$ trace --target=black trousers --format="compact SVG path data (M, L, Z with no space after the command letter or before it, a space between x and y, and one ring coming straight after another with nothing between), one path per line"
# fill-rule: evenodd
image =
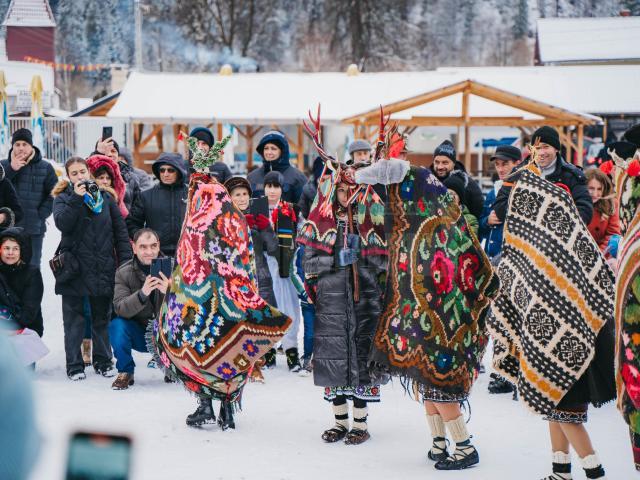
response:
M85 322L83 296L62 295L62 301L65 349L67 374L85 370L81 352L81 346L85 330ZM94 366L112 365L112 353L108 331L108 325L110 320L112 299L107 296L88 297L91 307L92 321L91 325L92 349L92 362Z

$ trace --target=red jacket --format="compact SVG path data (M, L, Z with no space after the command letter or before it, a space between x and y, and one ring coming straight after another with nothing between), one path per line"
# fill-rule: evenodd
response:
M596 209L594 208L592 219L588 226L588 229L603 253L611 236L617 234L619 236L621 232L620 227L619 216L616 208L613 215L605 217Z

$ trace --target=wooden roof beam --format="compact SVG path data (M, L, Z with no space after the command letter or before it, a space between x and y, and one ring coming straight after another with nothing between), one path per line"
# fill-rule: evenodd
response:
M576 122L554 118L526 119L522 117L469 117L469 126L494 126L517 127L535 127L544 125L555 126L569 126L576 125ZM465 126L464 117L413 117L410 119L405 119L393 120L400 126L418 127L425 126Z

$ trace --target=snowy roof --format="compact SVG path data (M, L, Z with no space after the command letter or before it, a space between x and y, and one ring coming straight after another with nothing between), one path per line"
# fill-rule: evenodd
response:
M107 116L149 122L189 122L211 120L231 123L263 125L276 124L296 124L307 117L308 109L314 110L321 102L323 123L336 123L375 108L467 80L472 80L576 113L640 113L640 98L636 93L640 78L640 66L624 66L518 67L445 68L434 71L364 73L354 76L338 73L255 73L224 76L215 74L131 73L116 103ZM413 109L412 115L460 116L460 110L454 97ZM507 116L515 114L511 109L488 101L470 101L470 116Z
M26 62L8 61L0 61L0 71L4 71L5 76L7 83L7 94L10 96L15 96L21 91L29 91L32 79L34 75L40 75L43 85L43 91L53 93L54 91L54 82L55 76L53 68L45 65L35 64Z
M627 60L640 60L640 15L635 17L577 18L549 18L539 19L537 23L539 56L542 63L563 62L605 62Z
M3 25L8 26L37 27L55 27L56 23L47 0L12 0L7 12Z

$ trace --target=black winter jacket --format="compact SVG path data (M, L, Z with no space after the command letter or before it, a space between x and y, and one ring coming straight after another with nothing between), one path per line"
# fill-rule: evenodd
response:
M9 153L9 158L0 162L5 171L5 176L14 186L24 214L23 220L15 224L24 228L26 233L30 235L41 235L46 231L46 220L52 212L53 199L51 193L58 180L57 176L53 167L48 161L42 159L39 149L34 146L34 156L29 163L17 171L12 169L10 160L13 149Z
M484 203L484 197L481 189L479 185L467 172L463 164L458 161L454 161L454 171L458 171L463 173L467 177L468 181L466 192L466 198L460 200L466 205L472 215L479 219L482 214ZM429 168L439 181L443 182L449 176L442 177L438 176L433 168Z
M253 241L257 277L260 296L270 305L276 307L277 303L273 289L273 282L265 255L277 256L279 247L277 238L271 226L261 231L255 228L251 229L252 243Z
M301 214L304 218L308 218L311 208L317 192L317 184L313 178L305 184L303 188L302 193L298 202L298 206Z
M16 265L7 265L0 263L0 304L8 308L19 327L24 328L29 328L35 331L41 336L43 335L43 320L41 310L41 304L43 296L43 281L39 268L28 265L31 259L31 250L29 238L21 228L14 227L3 230L0 234L0 242L7 237L14 237L20 245L21 253L21 262Z
M176 183L172 185L166 185L161 182L153 187L139 194L126 220L127 226L131 239L137 230L146 227L154 230L159 234L161 250L167 255L174 256L179 239L186 210L187 187L184 183L185 176L184 163L181 156L177 154L164 154L152 165L152 170L156 178L160 179L159 169L161 165L170 165L178 171L178 178Z
M132 252L125 223L114 199L109 193L103 191L104 203L102 210L99 214L95 214L86 206L82 197L76 194L68 181L62 180L56 188L53 213L56 226L61 232L61 248L71 250L80 264L80 275L66 283L56 283L55 294L74 296L113 296L114 279L117 266L132 258Z
M382 292L378 279L387 267L382 257L360 258L357 263L358 269L360 301L356 303L353 298L353 277L351 267L338 267L336 260L339 249L332 255L306 246L304 253L303 268L306 276L317 276L317 288L315 302L314 341L314 383L318 386L360 386L369 385L371 381L368 370L368 357L382 307ZM336 245L342 245L343 228L339 227Z
M587 188L586 177L581 169L573 165L568 163L558 154L555 170L545 179L552 183L565 185L569 190L578 210L579 214L585 225L589 225L593 214L593 204ZM511 184L515 183L519 177L520 173L516 171L507 184L502 186L497 195L493 208L498 218L504 222L508 206L508 199L512 188Z
M268 143L272 143L278 145L283 152L278 160L271 162L264 161L262 166L252 171L247 175L247 179L251 185L253 199L264 196L264 178L266 174L273 170L278 171L284 176L284 185L282 185L282 200L295 204L297 204L302 193L303 187L307 183L307 179L305 175L295 167L290 164L289 155L289 145L285 137L279 132L272 132L265 135L260 142L257 148L258 153L262 156L264 146Z
M0 209L5 208L11 210L14 218L14 222L20 222L23 217L23 211L16 192L11 182L5 178L4 169L0 164Z

